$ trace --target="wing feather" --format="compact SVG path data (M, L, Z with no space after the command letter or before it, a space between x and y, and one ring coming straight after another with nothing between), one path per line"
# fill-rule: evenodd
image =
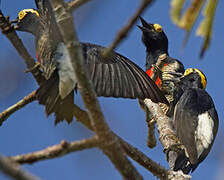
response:
M112 97L135 98L143 99L148 98L152 99L152 101L156 102L160 102L167 103L167 100L159 89L155 84L142 69L128 59L118 53L112 52L109 56L105 58L100 55L104 49L104 47L87 43L81 43L82 50L85 57L85 62L87 65L87 70L89 71L91 80L92 80L95 87L96 92L98 96Z

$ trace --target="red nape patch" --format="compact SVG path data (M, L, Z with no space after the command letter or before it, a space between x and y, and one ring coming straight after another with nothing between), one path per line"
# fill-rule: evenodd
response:
M154 68L155 67L151 67L151 68L146 71L146 72L150 78L152 78L154 71L153 72Z
M158 76L155 82L158 87L161 88L162 84L162 82L160 78Z
M154 67L152 67L146 71L147 75L151 78L156 78L152 76L155 74L154 73ZM156 81L154 81L156 85L160 88L161 88L162 84L162 82L160 78L158 77L157 76ZM164 64L165 67L167 64Z
M37 62L39 62L40 64L39 55L37 51L36 54Z

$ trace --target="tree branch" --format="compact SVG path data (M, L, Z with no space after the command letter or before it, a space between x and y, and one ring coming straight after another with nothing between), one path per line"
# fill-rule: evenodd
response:
M0 157L0 171L1 171L8 176L17 180L40 180L40 178L36 177L33 175L20 168L20 166L14 162L8 159L9 158L5 158L1 156Z
M159 139L161 143L164 147L164 152L167 153L167 160L171 169L173 169L174 165L175 165L175 161L178 156L178 151L174 151L171 147L173 147L180 143L178 139L175 134L174 130L172 126L172 123L169 117L165 115L159 105L159 104L154 103L149 99L145 99L144 102L152 114L156 121L159 134ZM185 178L183 173L179 173L181 174L181 178L183 176L185 180ZM189 179L189 176L187 176L186 179ZM177 176L175 172L175 174L175 179Z
M20 38L18 37L16 32L15 31L13 26L9 20L9 18L4 17L4 16L1 10L0 11L0 27L2 31L2 33L6 35L6 36L12 44L19 54L23 59L29 71L30 69L31 71L31 72L34 77L38 83L39 84L44 80L39 69L38 68L34 68L36 64L34 60L30 55L23 44Z
M36 101L36 91L33 91L33 92L26 96L21 100L15 104L3 111L0 115L0 127L4 121L7 120L8 117L18 110L22 108L26 105L34 101L35 99Z
M96 136L93 137L86 140L77 141L69 143L63 140L60 144L48 147L48 148L38 151L21 155L11 156L8 157L9 159L21 164L29 164L37 162L43 160L51 159L66 155L69 153L79 151L84 149L91 148L99 146L100 143ZM136 148L129 144L124 140L120 137L114 133L112 134L117 137L119 141L126 154L145 168L149 170L152 174L158 178L162 179L166 179L167 178L169 174L167 170L163 167L158 164L154 161L149 158L143 153ZM79 108L78 106L74 105L74 115L77 119L77 120L83 124L88 128L93 131L89 117L87 112Z
M21 164L23 164L27 163L31 164L38 161L56 158L62 156L66 155L69 153L78 151L91 148L97 147L98 143L99 145L99 140L96 135L92 137L84 140L71 142L69 143L64 140L59 144L52 146L49 147L43 150L38 151L26 154L8 157L9 159Z
M90 117L91 123L96 133L99 138L103 143L99 146L102 151L107 155L119 172L120 172L124 179L142 179L141 175L137 171L135 168L127 158L117 139L111 132L109 127L105 121L98 102L92 85L90 81L86 75L86 70L84 67L84 62L79 45L78 39L75 32L72 14L68 12L66 8L63 0L51 0L52 6L53 6L57 22L65 44L68 50L72 65L75 71L75 75L78 81L79 89L81 95L85 105L88 110L88 113Z
M137 9L136 13L132 16L128 22L117 34L114 41L111 44L103 53L104 58L105 57L109 55L111 51L115 49L128 34L130 30L136 22L139 17L144 11L153 1L154 0L142 0L142 1L139 8Z
M68 11L72 12L73 11L81 6L86 3L92 0L73 0L68 2L67 3L67 7Z

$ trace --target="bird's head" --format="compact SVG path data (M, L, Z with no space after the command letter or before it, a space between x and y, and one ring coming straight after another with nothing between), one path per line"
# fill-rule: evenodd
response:
M173 77L166 81L171 81L175 83L177 86L182 88L183 89L194 88L198 88L205 89L207 84L207 80L206 77L203 72L198 69L194 68L189 68L185 70L184 74L175 72L166 72L167 74L172 75L172 76Z
M28 32L34 34L32 35L36 35L37 32L38 34L40 23L40 16L37 10L33 9L24 9L20 11L17 18L17 24L15 26L15 30Z
M191 87L196 88L198 88L205 89L207 84L207 81L206 77L203 72L198 69L194 68L190 68L186 69L182 78L181 79L182 82L185 83Z
M141 16L140 18L142 25L142 26L137 25L141 30L143 34L142 35L142 40L148 50L161 50L167 52L168 50L168 39L166 35L163 30L162 26L158 24L153 24L146 22Z

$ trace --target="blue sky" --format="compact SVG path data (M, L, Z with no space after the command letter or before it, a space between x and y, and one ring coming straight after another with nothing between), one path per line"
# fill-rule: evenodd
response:
M169 39L169 50L170 56L181 60L186 67L196 67L202 70L207 77L208 82L207 86L207 90L212 97L216 106L218 112L220 124L216 140L210 154L192 175L193 179L214 179L221 180L223 175L224 162L223 149L223 94L224 90L223 77L223 71L224 61L222 60L224 36L223 35L223 23L221 11L224 7L223 1L220 1L218 6L213 33L212 43L203 60L199 60L199 54L202 43L202 39L194 35L195 27L186 47L182 50L182 43L184 38L185 32L179 29L171 22L169 14L170 6L170 1L165 1L159 0L144 12L143 17L148 21L161 24ZM69 125L64 122L54 127L53 116L47 119L44 112L44 107L39 105L36 101L11 116L0 128L0 153L4 155L15 155L40 150L48 146L58 143L64 139L71 141L90 137L92 133L75 121ZM108 46L113 40L118 31L127 21L135 11L141 1L119 0L108 1L98 0L89 3L81 8L74 14L74 18L79 38L81 42L90 42L104 46ZM108 180L121 179L121 177L107 158L99 149L91 149L78 152L56 159L39 162L32 165L24 165L26 169L44 179L52 179L56 180L85 179L95 180L108 178ZM151 150L146 145L146 138L147 130L144 118L144 112L140 109L136 100L119 99L109 98L99 98L101 106L107 121L112 129L131 144L137 147L151 158L164 166L168 167L162 148L159 142L156 148ZM38 88L31 74L24 74L26 68L22 60L7 39L1 33L0 38L0 110L1 111L15 103L33 90ZM145 60L145 50L141 40L141 31L135 26L131 31L128 36L116 50L116 51L132 60L142 68L144 68ZM20 10L26 8L35 8L34 1L28 1L22 0L18 1L8 0L2 0L1 9L5 14L15 18ZM26 46L32 55L35 56L33 37L25 33L19 33ZM155 179L151 174L140 166L133 162L145 179ZM79 93L75 98L75 103L84 108ZM0 173L0 179L6 180L9 179Z

